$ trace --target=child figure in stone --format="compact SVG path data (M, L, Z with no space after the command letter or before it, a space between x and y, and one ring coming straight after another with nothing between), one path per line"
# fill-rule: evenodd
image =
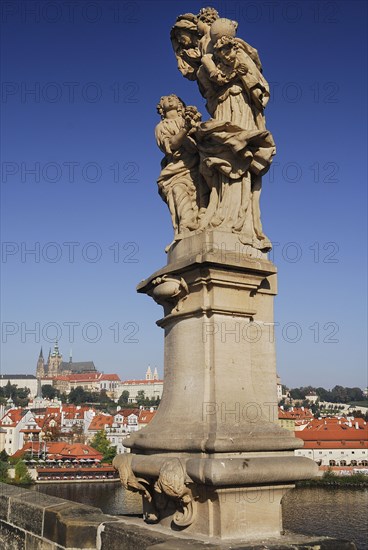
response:
M161 116L161 121L156 127L155 133L158 146L165 155L161 165L162 170L158 180L159 192L162 198L168 205L170 211L176 239L182 237L185 233L198 229L198 182L200 178L199 173L199 157L195 141L191 136L194 132L201 118L200 114L195 107L187 107L175 94L162 97L157 107L158 112Z

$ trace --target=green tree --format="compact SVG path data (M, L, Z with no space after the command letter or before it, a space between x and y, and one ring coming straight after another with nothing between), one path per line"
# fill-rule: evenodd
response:
M72 389L69 394L68 399L69 403L76 404L74 405L79 405L84 403L91 402L89 399L92 395L90 393L85 391L81 386L77 386L77 387Z
M321 401L330 401L331 399L331 392L321 387L317 387L319 388L316 388L316 393L319 397Z
M13 399L14 403L16 406L25 407L28 403L30 399L29 394L30 396L30 389L28 388L16 388L15 393Z
M328 468L328 470L324 472L323 477L324 480L329 481L335 481L336 477L336 475L331 468Z
M8 382L4 388L4 397L9 398L10 396L13 400L14 399L16 392L17 387L16 385L12 385L9 380Z
M3 461L0 461L0 482L4 483L8 483L10 480L9 476L8 467L7 463Z
M127 405L129 401L129 391L125 390L124 390L119 398L118 403L118 405L122 407Z
M26 465L24 461L23 460L19 460L15 465L15 469L14 482L18 484L29 484L33 482L32 478L29 473Z
M289 393L290 393L290 397L293 399L299 400L303 400L305 397L305 393L303 392L303 388L293 388L295 389L291 389Z
M6 462L7 464L9 456L7 452L6 452L4 448L0 453L0 462Z
M107 391L104 389L102 389L99 394L99 403L103 405L115 405L115 402L107 395Z
M46 384L42 386L42 394L43 398L52 400L53 399L60 396L60 392L52 385L50 384Z
M342 403L347 403L349 399L348 397L348 393L347 388L340 386L336 385L331 391L331 401L335 403L339 402Z
M145 405L145 394L144 390L139 390L137 393L136 402L138 406L142 406Z
M111 462L116 455L116 446L112 446L109 441L104 430L99 430L95 435L91 443L91 446L103 455L103 462Z

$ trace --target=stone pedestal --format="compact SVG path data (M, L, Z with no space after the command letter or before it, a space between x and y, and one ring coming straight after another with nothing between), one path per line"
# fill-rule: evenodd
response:
M280 500L285 492L296 480L311 478L318 468L311 460L294 456L293 450L302 446L302 441L278 425L273 300L276 293L276 269L263 252L241 244L235 234L209 231L193 235L176 243L168 254L168 265L140 284L137 291L151 295L164 309L164 317L157 322L165 330L165 354L164 391L159 409L151 423L143 430L132 434L129 443L133 454L119 457L114 462L126 487L141 492L144 497L146 519L195 533L223 538L250 538L279 535L282 529Z

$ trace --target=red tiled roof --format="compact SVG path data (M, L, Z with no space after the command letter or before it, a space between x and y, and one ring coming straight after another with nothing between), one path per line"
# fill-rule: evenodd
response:
M301 408L293 407L293 408L287 411L283 410L284 409L279 408L278 418L280 419L291 420L295 420L312 419L313 417L313 413L307 408Z
M359 428L346 426L345 424L329 425L327 424L316 427L308 425L303 430L296 432L300 438L306 441L338 441L345 440L345 441L352 440L350 441L368 440L368 426L359 426Z
M75 459L88 458L102 460L103 455L90 446L79 443L70 444L63 442L48 442L46 445L46 454L63 458ZM44 451L44 443L35 442L31 442L24 445L22 449L18 450L13 456L17 458L23 455L27 451L33 450L33 454Z
M109 415L107 415L99 414L94 417L89 427L89 431L99 431L105 428L105 425L111 426L113 422L113 416Z
M139 414L138 423L139 424L147 424L152 420L155 415L157 411L155 410L153 411L141 410Z
M129 416L132 414L136 415L138 418L140 411L140 409L134 408L130 409L121 409L115 414L119 414L124 416L124 418Z
M16 408L18 409L10 409L3 417L0 422L0 426L2 424L5 419L5 418L9 418L11 420L11 424L4 424L5 427L12 427L16 426L25 414L24 410L20 408Z
M304 441L304 448L368 448L368 424L361 419L354 419L350 421L335 418L333 419L320 419L311 421L303 430L294 432L296 436Z
M120 377L116 374L102 374L101 378L99 379L102 381L107 380L116 381L120 381Z

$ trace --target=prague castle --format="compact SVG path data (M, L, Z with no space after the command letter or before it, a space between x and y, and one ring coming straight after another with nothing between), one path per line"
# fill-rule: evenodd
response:
M49 351L47 362L44 360L42 348L41 349L37 363L36 376L39 379L47 377L48 378L52 378L63 375L77 374L96 373L98 372L93 362L94 361L80 362L73 362L71 355L68 362L64 362L58 347L58 342L56 342L54 347L53 352Z

